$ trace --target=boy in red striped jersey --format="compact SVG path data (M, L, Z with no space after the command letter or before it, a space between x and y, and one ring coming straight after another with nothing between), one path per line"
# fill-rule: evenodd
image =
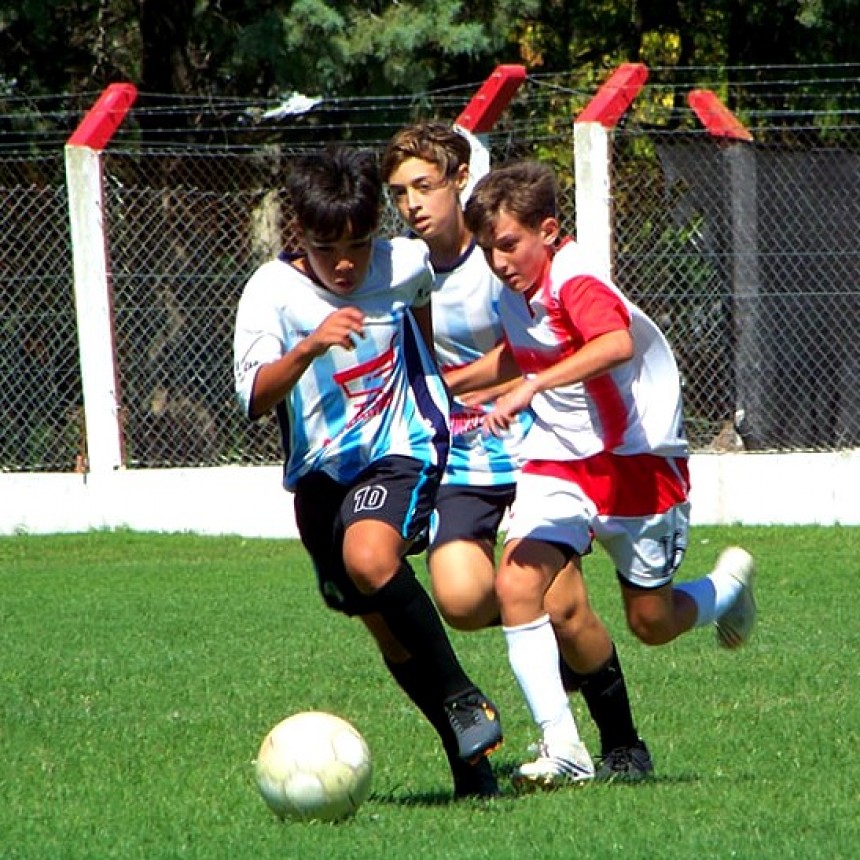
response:
M713 572L697 580L672 585L686 548L689 523L688 449L683 427L679 374L670 346L654 322L596 270L585 249L569 239L560 241L554 176L549 168L535 162L518 162L494 170L477 184L464 211L466 220L493 271L506 285L498 306L507 339L478 361L445 375L455 395L522 376L522 381L498 399L483 424L489 433L503 433L517 413L531 408L535 420L523 444L524 461L496 583L511 666L544 737L538 758L519 767L514 782L526 786L550 786L581 781L582 744L553 657L557 647L544 606L544 595L560 571L572 560L578 568L596 538L614 561L631 632L648 645L664 644L695 627L715 622L719 644L735 649L749 638L756 616L753 560L745 550L733 546L723 552Z

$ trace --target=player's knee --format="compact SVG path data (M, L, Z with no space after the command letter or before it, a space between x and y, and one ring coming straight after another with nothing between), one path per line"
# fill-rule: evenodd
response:
M567 639L576 640L584 636L601 634L605 628L602 621L594 612L588 603L562 605L556 604L550 605L545 602L553 627Z
M441 576L437 572L432 578L433 596L440 613L447 624L456 630L475 631L492 625L498 617L499 613L492 577L485 580L479 577L466 578Z
M344 559L347 574L358 589L365 594L373 593L386 584L397 571L401 560L396 556L389 557L384 553L380 552L378 547L368 546L352 547L350 552Z
M665 644L674 638L671 629L662 618L640 613L630 613L627 618L628 626L630 630L637 639L645 645L656 646Z
M537 579L523 575L521 569L513 567L508 568L502 567L497 575L495 582L495 594L500 606L508 607L526 602L530 603L534 601L536 597L542 602L541 585Z
M493 599L491 608L485 601L446 600L442 601L437 599L437 604L440 614L448 625L454 629L466 632L480 630L492 625L498 617L498 609Z

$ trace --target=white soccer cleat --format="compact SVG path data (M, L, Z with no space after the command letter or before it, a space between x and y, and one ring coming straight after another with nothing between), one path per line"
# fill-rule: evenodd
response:
M565 745L555 745L551 747L545 743L538 744L538 759L523 764L517 768L512 776L513 785L517 790L524 791L536 789L551 789L585 783L594 779L595 771L593 762L585 746L581 742Z
M757 608L753 593L753 586L755 578L755 565L752 556L745 550L739 547L729 547L721 553L713 574L730 576L740 584L740 589L734 602L715 622L716 633L718 644L729 649L738 648L748 640L756 621Z

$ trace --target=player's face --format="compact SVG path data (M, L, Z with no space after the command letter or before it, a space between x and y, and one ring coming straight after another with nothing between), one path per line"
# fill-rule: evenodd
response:
M455 176L446 176L438 165L418 158L409 158L400 164L388 179L389 191L402 218L417 235L429 242L436 238L455 234L461 224L459 195L468 177L468 165L462 165Z
M338 295L349 295L364 281L370 266L373 235L353 237L351 232L348 228L340 237L334 240L323 240L308 233L303 236L306 255L304 267L307 273L328 290Z
M558 222L553 218L546 218L537 229L525 227L514 215L500 209L490 245L482 246L487 262L495 274L511 289L517 292L525 292L540 280L551 255L550 250L558 235Z

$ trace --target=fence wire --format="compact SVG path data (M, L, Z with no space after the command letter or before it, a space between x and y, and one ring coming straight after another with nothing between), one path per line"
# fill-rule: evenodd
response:
M0 469L13 471L50 470L66 471L79 467L84 450L83 399L78 354L67 200L62 152L53 157L0 160L0 328Z
M689 437L694 450L830 451L860 446L860 301L860 270L853 232L860 221L860 126L832 121L825 137L819 129L754 129L755 144L718 142L690 126L656 130L643 122L627 122L613 135L614 276L620 287L660 324L673 346L682 372ZM279 463L282 457L273 420L247 422L235 407L232 378L232 331L238 297L255 267L292 243L283 179L293 156L324 142L306 134L232 147L124 146L104 154L105 205L125 462L131 468ZM0 312L4 347L0 353L0 469L11 471L64 471L85 468L85 436L63 156L0 156ZM555 126L532 108L515 104L489 138L494 163L518 156L550 159L559 173L561 219L570 233L575 226L572 122ZM564 93L572 117L587 100L587 93ZM400 232L396 214L386 210L383 231ZM372 139L352 143L380 148L386 136L375 128ZM416 115L388 116L386 134Z

